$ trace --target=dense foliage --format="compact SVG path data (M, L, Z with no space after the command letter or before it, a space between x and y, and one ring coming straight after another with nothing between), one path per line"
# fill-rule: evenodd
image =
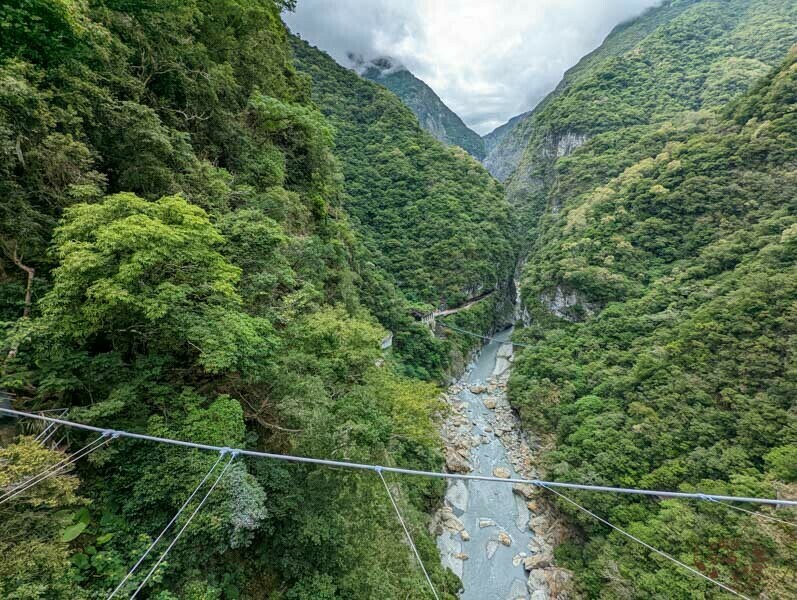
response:
M781 59L786 50L797 41L794 24L797 19L797 4L777 0L752 1L746 0L715 1L675 2L664 11L682 11L674 18L670 17L626 52L608 51L604 59L594 63L591 68L584 69L536 114L550 128L557 131L568 130L591 134L620 127L662 120L684 111L720 104L747 88ZM653 21L662 18L653 14Z
M2 539L0 546L4 559L0 565L0 595L10 600L26 600L30 598L71 598L82 600L90 597L79 585L79 577L70 560L73 553L69 546L69 538L85 529L89 516L86 500L75 493L80 482L73 476L56 474L17 499L14 512L6 511L0 524ZM4 467L0 472L0 488L7 489L12 485L36 475L46 468L55 465L61 458L58 454L43 448L32 437L23 437L15 444L0 449L0 463Z
M511 397L529 428L555 433L556 448L546 458L551 478L602 484L775 497L795 494L797 449L794 366L797 286L797 170L797 52L792 51L787 61L755 85L750 93L716 112L684 112L663 123L618 128L595 136L578 150L550 165L552 186L540 188L548 208L524 274L522 292L533 322L521 335L534 346L519 355L511 383ZM578 500L604 517L650 543L751 596L783 598L797 596L794 529L709 503L651 500L578 493ZM683 68L698 84L669 80L672 72L657 72L657 88L636 94L638 83L600 109L621 120L605 123L597 113L590 132L672 115L678 110L716 105L740 87L739 78L718 74L730 87L705 81L718 68L715 59L704 69L683 28L710 21L736 40L733 46L769 62L782 41L794 38L794 19L781 21L782 10L795 10L792 3L744 3L748 18L733 29L727 24L742 4L705 2L675 18L637 49L583 76L593 83L615 68L616 74L662 43L682 47L693 60ZM608 598L725 597L717 587L686 575L676 566L563 504L586 537L560 546L558 559L575 570L581 592ZM581 91L565 91L544 110L573 103L569 114L549 117L567 128L595 104ZM759 65L742 61L733 66L754 76ZM639 105L648 111L643 119L630 118ZM773 8L764 22L760 4ZM670 69L682 63L667 60Z
M288 34L279 16L292 0L12 0L0 4L0 316L4 333L2 382L23 409L67 408L76 421L211 444L436 470L442 467L436 420L441 408L433 379L474 342L462 336L434 339L411 315L495 291L448 321L470 330L484 330L504 311L514 268L517 220L499 185L469 154L436 142L397 97ZM519 352L509 392L526 425L557 442L546 458L551 478L611 484L769 496L797 491L794 344L797 334L797 53L771 72L797 37L795 3L775 0L670 1L616 30L604 45L569 72L555 93L496 142L526 148L508 186L532 248L520 291L531 322L518 336L531 347ZM150 598L319 600L428 597L426 588L376 474L238 458L144 592ZM0 597L31 599L106 597L216 461L212 454L130 440L114 440L66 473L0 506ZM797 597L795 530L714 504L580 494L578 500L647 541L752 596ZM571 510L576 535L559 548L558 562L575 570L578 590L589 597L721 597L716 588ZM440 481L388 478L437 589L452 599L459 582L441 566L427 520L444 487ZM0 450L0 492L64 458L25 435ZM75 449L93 439L73 430L60 447ZM379 348L390 329L394 350Z
M473 209L475 226L449 248L428 214L412 222L420 236L414 254L401 247L366 247L350 226L344 206L367 210L342 188L332 124L313 106L309 79L297 73L279 11L292 2L248 1L20 0L0 5L0 243L0 310L5 327L3 386L17 393L16 405L24 409L69 408L72 419L98 425L227 446L438 469L442 462L434 415L439 411L436 387L403 374L433 375L445 368L448 346L412 320L408 304L384 269L409 256L416 262L404 271L407 291L422 291L424 300L461 297L469 286L496 286L489 260L508 253L500 190L475 162L431 140L412 123L390 134L417 141L421 158L412 166L393 158L401 149L393 147L368 169L374 181L390 181L396 170L426 169L441 181L428 197L460 215ZM238 458L146 589L151 598L268 598L303 599L427 597L423 581L377 476ZM117 439L78 464L78 471L0 507L0 596L11 598L105 598L217 459L207 453ZM439 481L390 480L438 590L455 590L457 582L439 566L438 552L426 529L427 511L442 491ZM2 451L1 490L63 457L24 438ZM386 90L366 83L378 92L398 123L413 117ZM395 221L386 187L377 187L369 201ZM395 330L394 353L379 349L387 327ZM430 260L434 253L457 277L448 280ZM74 449L89 440L76 431L67 438ZM447 179L459 179L454 192L446 191ZM445 169L423 164L439 158Z
M455 305L472 296L501 287L510 279L514 268L513 219L500 187L478 163L459 148L442 146L420 128L414 115L392 94L383 88L339 66L328 56L296 38L294 44L299 69L312 77L314 99L336 128L335 151L342 161L345 194L342 201L380 262L395 278L400 288L415 302Z

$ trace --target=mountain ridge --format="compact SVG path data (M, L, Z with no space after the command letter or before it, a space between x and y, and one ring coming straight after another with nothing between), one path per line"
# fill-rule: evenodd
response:
M312 78L314 101L336 129L335 148L343 169L343 203L379 264L394 276L397 285L411 301L432 306L456 306L491 290L501 291L469 312L475 320L470 324L484 330L492 325L491 311L505 311L517 253L515 222L502 188L475 158L457 146L446 146L420 127L417 118L398 96L385 87L339 65L332 57L297 37L291 38L298 69Z
M546 105L555 100L569 84L580 73L589 69L592 64L608 57L621 54L631 48L659 25L678 15L692 4L702 0L685 0L681 2L667 2L647 9L640 15L617 25L607 35L599 46L584 56L572 67L568 69L552 91L547 94L533 109L517 115L492 132L488 136L504 127L508 128L490 146L484 161L491 169L496 171L499 180L505 181L514 173L533 134L533 117L544 109Z
M481 136L469 128L455 112L448 107L431 87L394 59L389 57L381 57L368 61L349 55L357 71L364 77L386 87L398 96L414 112L422 127L440 141L448 145L459 145L477 159L482 160L485 155L485 147Z

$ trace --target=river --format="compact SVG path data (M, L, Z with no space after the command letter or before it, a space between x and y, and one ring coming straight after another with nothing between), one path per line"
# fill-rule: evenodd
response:
M443 563L458 575L463 583L462 600L541 600L552 597L543 577L530 578L528 570L547 566L550 549L543 540L537 539L529 525L535 515L528 507L535 508L536 491L529 488L513 490L513 485L499 482L450 480L448 486L444 506L441 511L438 543ZM511 369L512 345L507 343L513 330L506 329L485 345L460 379L450 387L445 397L451 409L443 429L449 471L508 477L535 477L530 451L506 398L505 386ZM545 528L544 518L538 517L534 529Z

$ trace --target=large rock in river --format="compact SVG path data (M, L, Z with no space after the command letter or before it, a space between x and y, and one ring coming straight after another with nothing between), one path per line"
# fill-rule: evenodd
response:
M511 471L507 468L502 466L498 466L493 469L493 476L500 478L507 479L511 477Z
M446 468L449 473L469 473L471 470L471 466L468 460L452 448L448 448L446 451Z

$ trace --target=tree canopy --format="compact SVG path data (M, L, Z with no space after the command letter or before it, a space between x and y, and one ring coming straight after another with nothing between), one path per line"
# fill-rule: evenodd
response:
M411 306L382 262L350 223L334 124L312 103L310 79L296 71L280 11L291 3L267 0L170 2L24 0L0 6L0 191L4 199L0 212L0 311L5 332L3 382L23 409L69 408L71 418L85 423L216 445L439 469L443 459L436 427L437 386L419 381L442 375L451 345L433 338L410 314ZM411 554L384 542L403 538L379 479L368 475L238 458L146 589L151 598L403 598L416 596L423 580ZM209 453L116 439L79 463L75 474L55 479L21 501L2 505L3 555L15 557L0 565L0 596L12 598L104 598L119 582L217 459ZM436 585L451 597L458 581L441 567L427 527L427 510L443 492L440 482L391 482ZM22 438L2 451L2 490L63 457ZM500 198L498 188L484 175L474 176L481 203ZM90 438L71 431L60 448L80 448ZM379 349L388 328L395 333L395 351ZM453 165L476 164L452 156ZM434 280L428 290L450 285Z
M557 211L542 216L537 242L523 276L522 293L534 323L520 336L532 345L519 356L510 384L510 395L528 428L555 434L555 448L545 457L552 479L610 485L766 497L795 494L794 470L787 466L797 447L793 368L797 258L794 234L797 221L795 78L795 51L784 63L719 113L687 113L672 121L600 134L555 165ZM611 522L750 596L789 597L796 592L793 528L733 511L720 504L651 500L577 493L578 500ZM683 577L682 571L565 505L561 506L586 535L559 546L560 562L575 569L580 589L588 596L623 597L725 597L713 584Z

